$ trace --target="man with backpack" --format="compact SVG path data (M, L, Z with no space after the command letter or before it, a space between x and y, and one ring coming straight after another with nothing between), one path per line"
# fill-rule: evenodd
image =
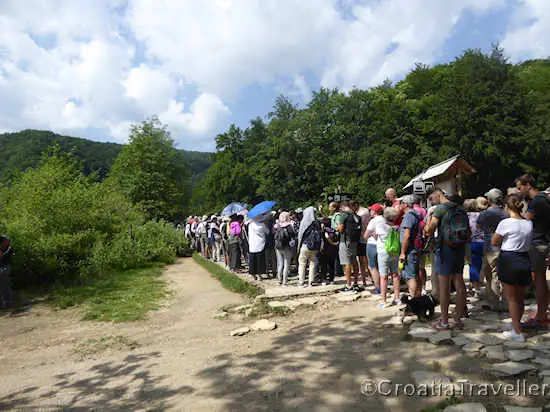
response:
M484 279L486 287L485 292L485 298L493 310L504 309L502 298L502 287L498 278L498 262L500 251L498 247L491 245L491 241L499 223L508 217L502 205L504 198L502 191L496 188L493 188L484 194L487 199L489 207L479 215L477 222L478 227L483 231L485 244L484 246L482 264L480 275L480 279Z
M466 308L466 289L463 277L463 273L466 245L469 241L470 234L469 219L462 205L462 201L459 196L443 193L440 205L434 210L430 223L425 229L426 235L430 236L438 229L437 248L435 252L435 272L439 277L440 295L441 319L430 326L441 331L451 329L448 320L451 281L455 284L456 296L456 307L454 317L454 327L460 330L463 326L461 319Z
M401 275L407 282L410 297L417 297L421 295L421 284L419 281L419 251L415 244L420 228L421 217L415 209L414 211L415 198L412 194L402 197L400 209L404 216L399 230L400 234L401 251L399 258L399 263L401 268Z
M532 268L535 278L535 289L537 304L537 312L535 316L527 320L523 326L528 328L541 327L547 328L549 323L547 314L548 304L548 288L546 280L546 260L549 254L550 236L550 201L547 196L539 191L533 176L526 174L517 179L516 184L521 193L529 202L525 217L533 222L533 229L532 240L529 255Z
M357 256L358 244L361 236L362 226L361 218L352 210L351 203L347 201L343 201L340 205L340 214L336 217L335 222L338 225L336 230L340 233L339 254L340 262L343 266L346 279L346 285L343 291L358 291L358 281L359 269L357 261ZM354 284L352 287L352 273L355 274Z

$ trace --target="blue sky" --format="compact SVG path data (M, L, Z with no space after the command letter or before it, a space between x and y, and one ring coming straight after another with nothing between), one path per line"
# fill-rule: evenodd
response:
M168 126L178 147L191 150L215 150L214 137L233 123L245 128L251 118L269 113L277 95L285 94L301 105L306 104L312 92L322 86L344 89L372 87L387 78L399 81L416 62L431 64L450 61L468 48L490 49L492 43L500 43L512 61L550 56L550 0L230 0L166 0L162 3L152 0L26 0L2 0L0 6L0 131L12 131L26 128L47 129L60 133L106 141L126 142L130 125L155 114Z

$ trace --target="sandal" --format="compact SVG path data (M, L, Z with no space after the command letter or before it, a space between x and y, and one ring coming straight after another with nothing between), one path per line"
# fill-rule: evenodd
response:
M463 330L464 329L464 325L462 321L458 320L459 321L454 321L453 329L459 330Z
M449 330L451 329L449 324L448 323L446 324L444 323L440 320L437 321L430 324L430 327L437 330Z

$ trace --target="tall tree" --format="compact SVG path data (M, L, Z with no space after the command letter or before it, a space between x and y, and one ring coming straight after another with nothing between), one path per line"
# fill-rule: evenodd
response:
M108 182L115 185L136 204L142 207L151 218L179 219L184 215L189 189L189 174L181 155L174 147L174 143L166 127L160 123L157 117L152 117L151 119L132 126L128 143L116 159L111 170Z

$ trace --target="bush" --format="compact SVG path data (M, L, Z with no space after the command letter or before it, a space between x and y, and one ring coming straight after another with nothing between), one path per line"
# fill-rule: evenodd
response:
M70 283L76 280L83 281L87 278L113 270L117 270L140 267L150 262L170 263L186 247L183 234L167 222L146 221L144 213L111 185L94 181L92 177L84 177L71 156L61 155L54 150L53 154L45 157L39 167L25 171L11 187L3 189L2 208L0 215L0 232L10 235L16 253L13 262L16 287L57 282Z
M103 272L114 269L127 269L140 267L150 262L172 263L176 256L180 256L185 249L187 245L183 232L177 230L170 224L164 221L157 222L149 221L142 225L132 227L129 231L117 234L111 241L99 241L94 247L89 261L91 272Z

